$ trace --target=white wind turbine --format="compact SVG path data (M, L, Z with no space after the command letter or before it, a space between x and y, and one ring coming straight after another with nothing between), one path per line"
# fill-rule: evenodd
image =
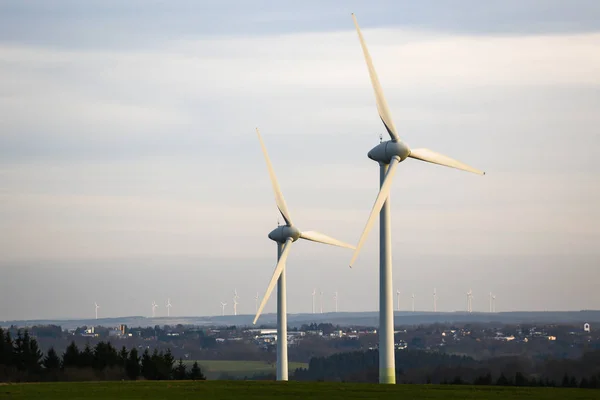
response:
M398 290L396 291L397 301L397 311L400 311L400 294L401 294L400 290Z
M412 297L412 312L415 312L415 295L413 292Z
M433 293L433 306L434 312L437 312L437 297L436 288L434 288Z
M168 298L166 306L167 310L167 316L170 317L170 309L172 306L172 304L170 302L170 298Z
M155 317L155 310L158 306L154 300L152 303L152 317Z
M98 310L100 307L95 301L95 319L98 319Z
M469 291L467 293L467 312L471 313L472 311L472 300L473 294L472 296L472 291L470 288Z
M380 164L380 189L349 266L352 266L378 215L380 216L380 283L379 370L379 383L395 383L394 334L393 311L392 264L391 235L390 192L392 181L399 163L407 158L411 158L480 174L484 173L458 161L425 148L412 149L400 139L394 124L371 58L355 16L352 14L374 91L379 116L392 140L381 143L368 152L368 157Z
M320 243L353 249L353 246L315 231L300 231L293 223L285 201L276 178L274 171L265 146L258 129L256 129L258 137L267 166L275 196L276 204L285 221L285 225L279 226L269 233L268 237L277 243L277 250L278 260L274 271L253 322L256 323L272 292L277 282L277 380L288 380L287 335L286 286L285 269L286 261L293 243L299 239L303 239Z
M496 312L496 295L493 295L492 298L492 303L493 301L492 308L492 312Z
M237 301L239 298L237 293L237 289L234 289L233 306L234 315L237 315L237 305L240 303Z
M315 303L316 289L313 289L312 296L312 312L314 315L315 311Z
M225 310L225 306L228 304L224 302L219 303L221 304L222 310L222 316L226 315L224 314Z

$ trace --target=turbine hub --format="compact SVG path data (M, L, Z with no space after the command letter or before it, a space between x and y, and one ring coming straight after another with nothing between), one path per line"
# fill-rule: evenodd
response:
M394 156L398 156L401 162L408 157L410 153L410 150L406 144L402 142L398 141L390 141L392 140L380 143L368 152L368 157L373 160L385 164L389 164Z
M285 243L288 238L290 238L294 241L298 240L300 236L300 231L296 227L287 225L282 225L284 226L279 226L269 233L268 236L271 240L282 244Z

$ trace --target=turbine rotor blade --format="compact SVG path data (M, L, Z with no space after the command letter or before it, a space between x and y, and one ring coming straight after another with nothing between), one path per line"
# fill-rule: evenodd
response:
M257 311L256 315L252 323L255 324L262 312L262 311L266 304L279 278L285 267L286 261L292 244L292 240L291 238L286 241L284 246L280 257L266 291L261 302L260 306Z
M393 122L390 111L377 75L370 55L360 29L355 15L353 13L352 15L364 56L368 69L371 81L375 94L377 107L380 117L393 141L398 141L400 140Z
M372 209L364 229L349 264L351 268L356 259L376 219L389 195L393 178L400 160L398 157L394 157L390 163L388 170Z
M418 149L411 149L410 153L408 157L436 164L470 172L481 175L485 175L485 172L479 170L469 166L461 162L441 154L425 148Z
M257 127L256 129L257 134L264 155L270 177L275 196L276 203L278 208L284 219L288 225L292 225L291 217L282 193L276 178L273 167L269 158L268 153L261 136Z
M352 249L356 247L333 238L319 232L313 231L306 231L300 233L300 238L311 241L330 245Z

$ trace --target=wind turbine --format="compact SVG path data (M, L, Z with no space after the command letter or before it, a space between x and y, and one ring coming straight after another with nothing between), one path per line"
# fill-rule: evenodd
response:
M152 317L155 317L155 310L158 306L154 300L152 303Z
M334 297L335 307L335 311L337 314L338 310L338 293L336 290L334 293L333 299Z
M470 288L469 291L467 293L467 312L471 313L472 311L472 291Z
M95 301L95 319L98 319L98 310L100 307Z
M312 296L312 312L314 315L315 311L315 303L316 289L313 289Z
M397 311L400 311L400 292L401 294L400 290L398 290L396 291L397 301Z
M225 306L228 304L226 303L222 302L220 303L222 307L222 316L224 316Z
M433 293L433 306L434 312L437 312L437 297L436 288L434 288Z
M492 311L495 312L496 312L496 295L493 295L492 298L493 304Z
M278 260L274 271L253 322L255 325L277 282L277 380L288 380L287 335L286 286L285 267L287 258L293 243L299 239L303 239L320 243L353 249L353 246L315 231L300 231L293 223L285 201L278 183L263 140L257 127L256 131L266 163L275 196L276 204L286 224L279 226L269 233L268 237L277 243L277 254Z
M415 312L415 295L413 292L412 297L412 312Z
M458 161L425 148L412 149L400 139L394 124L370 55L355 16L352 14L374 91L379 116L392 140L381 143L368 152L368 157L380 164L380 189L366 224L350 262L350 267L354 262L379 213L380 219L380 283L379 370L379 383L395 383L394 334L393 307L392 268L390 196L391 186L398 164L407 158L411 158L432 163L480 174L484 173Z
M233 306L234 315L237 315L237 305L240 303L237 300L239 299L236 288L235 290L234 288Z
M166 316L170 317L170 309L172 306L171 302L170 304L170 299L169 297L166 305L167 310L167 314L169 314Z

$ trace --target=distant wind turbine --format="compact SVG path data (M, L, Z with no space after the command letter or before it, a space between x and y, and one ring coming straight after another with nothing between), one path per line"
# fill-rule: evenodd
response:
M169 314L166 316L170 317L170 309L172 306L172 304L170 302L170 298L168 298L166 306L167 310L167 314Z
M412 312L415 312L415 295L413 292L412 297Z
M433 293L433 306L434 312L437 312L437 297L436 288L434 288Z
M95 319L98 319L98 310L100 307L95 301Z
M152 317L155 317L155 310L158 306L154 300L152 303Z
M398 290L396 291L397 303L397 311L400 311L400 294L401 294L400 290Z
M228 304L224 302L219 303L221 304L222 308L222 316L226 315L224 314L225 310L225 306Z
M312 312L314 315L315 311L315 298L317 291L316 293L316 289L313 289L312 296Z
M236 288L235 290L234 288L233 306L234 315L237 315L237 305L240 303L237 300L239 299Z

